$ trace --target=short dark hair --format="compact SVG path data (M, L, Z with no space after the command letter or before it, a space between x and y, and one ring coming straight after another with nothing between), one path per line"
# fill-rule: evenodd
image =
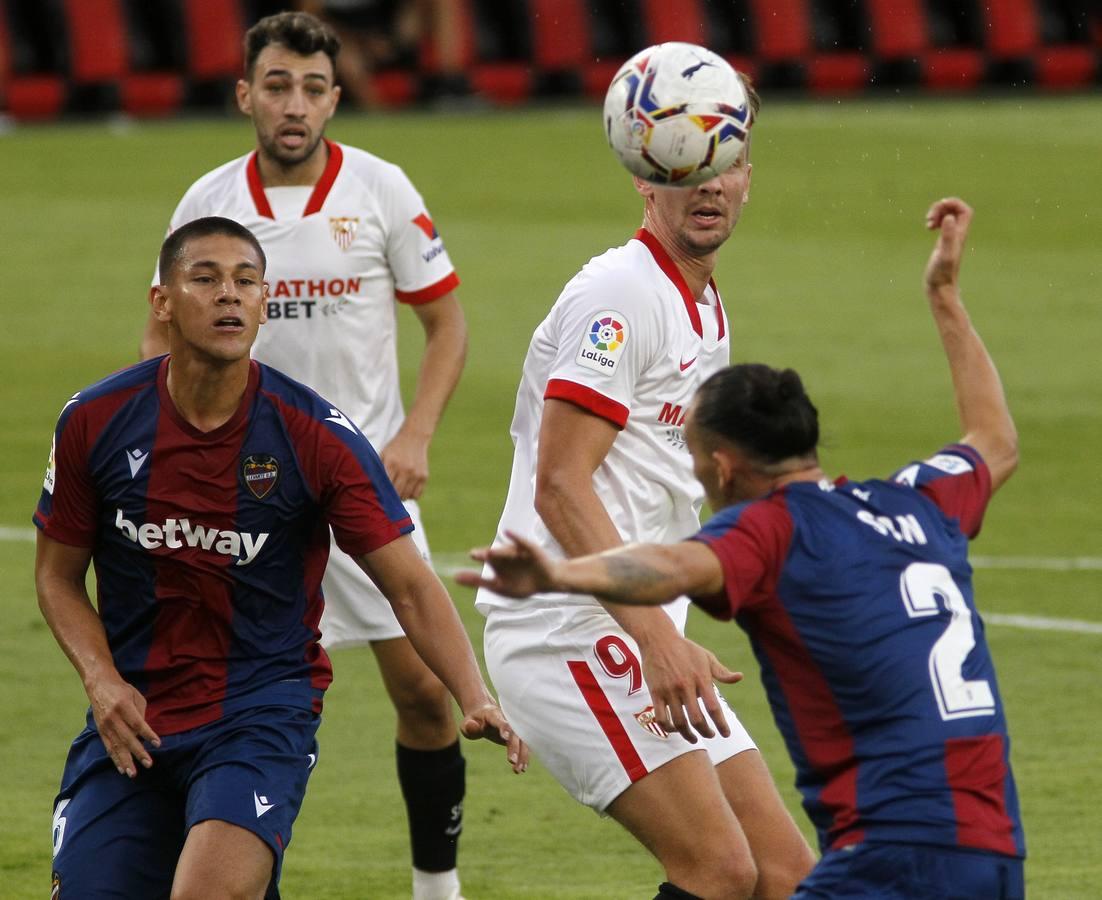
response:
M696 394L694 412L695 423L713 434L729 441L763 463L774 464L793 457L804 457L815 452L819 438L818 412L808 396L798 373L791 369L778 370L763 364L739 364L716 372L703 383Z
M262 50L272 44L281 45L302 56L310 56L320 51L329 57L335 74L337 57L340 49L340 40L331 28L313 15L304 12L288 11L262 18L247 31L244 39L245 75L247 81L252 79L256 61Z
M193 240L214 235L225 235L238 238L251 244L259 256L262 276L266 268L266 256L258 240L250 230L236 221L224 217L210 216L194 220L172 231L165 239L160 250L158 265L160 283L165 284L173 267L178 261L186 245Z

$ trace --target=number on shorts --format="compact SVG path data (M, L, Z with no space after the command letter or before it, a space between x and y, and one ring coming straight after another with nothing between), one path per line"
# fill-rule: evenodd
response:
M606 673L613 678L629 678L628 694L634 694L643 687L642 671L640 661L625 641L619 635L606 635L598 640L594 646L595 655Z
M902 572L900 583L901 594L909 616L913 618L937 615L939 611L939 597L952 616L947 628L934 644L929 655L929 674L941 717L945 720L975 716L995 714L995 702L989 682L981 679L965 681L962 671L966 659L976 644L971 611L948 569L941 564L913 563Z
M65 835L67 820L62 814L67 806L70 802L70 798L65 798L58 801L54 811L52 824L53 830L53 849L52 854L55 859L61 848Z

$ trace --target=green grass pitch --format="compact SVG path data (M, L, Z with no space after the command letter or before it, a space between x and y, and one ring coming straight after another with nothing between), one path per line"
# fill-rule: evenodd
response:
M1102 203L1102 96L932 100L766 103L754 137L752 200L716 274L732 320L733 359L796 366L803 374L825 422L824 464L832 474L879 475L958 436L947 372L921 295L921 270L932 240L921 225L928 202L951 193L966 197L977 209L963 281L969 307L1002 371L1021 437L1022 468L994 502L973 553L987 562L976 578L1008 713L1030 854L1026 877L1033 898L1091 898L1102 894L1102 763L1098 718L1102 703L1102 632L1024 629L1001 623L1011 614L1102 623L1102 485L1096 462L1102 439ZM159 124L19 128L0 137L2 327L0 331L0 622L0 753L6 761L0 794L0 895L16 898L44 896L49 882L51 805L68 743L80 728L86 698L35 608L29 531L56 413L75 390L134 359L156 252L173 205L193 178L250 147L251 131L245 121L185 121ZM338 116L330 133L402 164L421 190L459 271L472 337L467 371L432 450L432 478L423 508L430 539L442 563L491 538L503 498L511 450L507 432L520 365L530 334L564 283L589 257L628 238L640 220L640 202L602 142L599 111L594 107L442 115ZM326 705L321 755L285 864L283 890L288 898L408 897L407 839L393 768L393 715L366 650L334 653L337 679ZM656 863L617 828L570 801L537 763L523 778L511 775L498 748L468 744L469 792L460 866L468 898L624 898L652 896L661 874ZM749 677L725 692L756 736L801 824L790 768L768 715L748 645L737 629L693 616L689 632ZM466 590L453 593L477 647L482 623ZM416 352L420 335L412 316L403 315L404 349ZM416 353L405 353L405 374L412 377Z

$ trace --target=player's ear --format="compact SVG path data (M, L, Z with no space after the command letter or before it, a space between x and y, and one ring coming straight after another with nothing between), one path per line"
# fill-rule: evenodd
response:
M260 324L265 324L268 319L268 301L270 294L269 282L265 281L262 284L262 300L259 320Z
M249 91L249 82L243 79L241 79L236 82L235 91L236 100L239 110L246 115L251 116L251 99Z
M332 118L338 106L341 95L341 85L335 85L332 90L333 100L332 106L327 117L327 120Z
M645 199L649 199L654 193L655 188L653 184L637 176L633 176L633 184L638 194Z
M169 298L165 285L156 285L150 288L149 301L154 318L159 322L166 323L171 320L171 312L169 306Z

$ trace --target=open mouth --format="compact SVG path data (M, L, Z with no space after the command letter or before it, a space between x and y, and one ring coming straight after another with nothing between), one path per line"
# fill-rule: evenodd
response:
M710 225L720 221L723 216L718 209L711 207L703 207L693 211L691 215L694 220L702 224Z
M277 133L277 137L281 143L288 147L298 148L305 144L308 134L307 130L304 126L296 125L291 125L282 127Z
M234 316L224 316L215 321L214 327L221 331L238 331L244 329L244 322L240 317Z

